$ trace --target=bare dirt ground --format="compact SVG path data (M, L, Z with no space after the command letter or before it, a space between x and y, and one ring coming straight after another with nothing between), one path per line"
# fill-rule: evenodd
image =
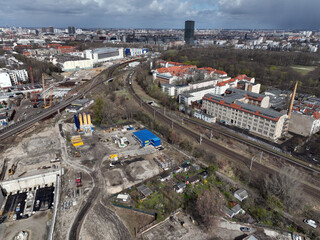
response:
M55 159L55 154L60 152L60 143L56 129L52 127L47 127L44 131L37 133L25 138L16 145L12 145L0 154L0 158L9 160L7 166L10 167L14 164L18 164L15 174L10 176L7 173L4 180L8 180L16 178L21 174L25 172L24 176L39 174L46 170L36 170L40 167L44 166L48 166L52 167L50 160Z
M28 219L18 220L20 221L11 222L0 224L0 235L2 240L11 240L21 231L26 231L30 234L28 239L38 239L36 240L46 239L47 235L47 233L48 221L51 216L51 211L46 211L44 212L37 212L35 215Z
M160 173L161 169L156 164L153 160L143 159L145 158L140 158L136 161L128 164L124 161L124 165L116 168L111 169L106 163L101 170L106 182L106 190L108 194L113 194L121 191L139 183L156 175Z
M141 213L135 211L117 207L115 207L115 211L116 213L122 220L130 232L132 236L135 236L135 229L139 229L144 226L150 223L154 220L154 217L153 216Z
M175 221L171 221L168 219L160 223L160 224L148 231L143 234L143 239L150 240L164 240L162 239L174 240L178 239L183 240L197 239L198 240L207 240L210 236L206 233L190 220L190 216L182 212L180 212L174 216ZM180 224L179 220L180 220L185 222L183 226Z
M116 213L111 210L100 203L97 203L89 213L86 218L80 233L80 240L94 240L98 239L104 240L102 239L109 240L129 240L133 238L130 233L126 227L119 218Z

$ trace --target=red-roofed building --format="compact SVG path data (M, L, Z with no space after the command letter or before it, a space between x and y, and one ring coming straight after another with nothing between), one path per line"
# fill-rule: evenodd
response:
M67 53L74 52L75 51L75 47L71 46L60 46L56 48L62 53Z

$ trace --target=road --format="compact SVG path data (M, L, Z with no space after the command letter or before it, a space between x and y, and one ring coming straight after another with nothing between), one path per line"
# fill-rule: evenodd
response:
M138 104L151 114L155 116L159 120L167 125L172 127L179 132L181 132L186 135L199 142L199 133L195 133L195 132L177 123L162 113L157 111L151 106L143 101L134 91L131 84L129 87L129 93L131 94ZM231 159L233 159L246 165L246 166L250 166L251 161L252 160L239 154L204 137L202 139L202 144L212 149L214 149L220 152ZM253 168L255 172L259 172L263 174L274 174L278 172L271 168L257 162L253 162ZM306 193L320 200L320 189L316 187L313 187L307 184L301 183L303 188Z
M102 191L103 186L105 186L101 172L102 161L104 156L100 156L97 161L93 172L90 173L91 178L92 177L94 185L92 190L90 193L88 198L85 203L81 209L78 213L73 222L69 232L69 240L75 240L79 239L79 237L82 225L88 212L95 204L99 198L101 198ZM101 207L101 211L105 211L109 220L113 222L115 226L119 228L118 230L120 235L123 240L131 239L131 236L127 229L119 219L116 214L106 207L101 205L101 202L96 204ZM112 66L109 70L107 78L110 80L112 75L116 68L120 66L136 60L132 60L127 62L120 64Z

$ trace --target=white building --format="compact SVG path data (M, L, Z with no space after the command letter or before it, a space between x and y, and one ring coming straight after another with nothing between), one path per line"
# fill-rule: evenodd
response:
M289 131L306 137L310 136L315 133L319 131L320 131L320 114L306 115L303 114L299 112L292 112L289 127Z
M0 88L5 89L11 87L12 85L9 73L5 71L1 72L0 73Z
M95 64L110 61L114 60L121 59L124 57L123 48L110 48L104 47L106 48L98 48L91 50L85 50L84 52L85 58L92 60L94 65Z
M237 90L224 96L211 94L207 94L203 97L202 104L202 109L206 111L206 113L217 118L217 121L244 129L246 129L253 133L264 136L264 137L274 139L281 137L284 132L288 117L286 114L282 113L266 108L269 104L269 97L262 95L248 92L236 89L231 89L230 91Z
M206 87L187 91L179 95L179 103L188 106L193 102L201 100L205 94L211 93L215 91L215 86L210 86Z
M13 70L9 71L9 73L12 83L16 85L20 82L20 83L24 83L28 82L28 72L24 69L22 70Z

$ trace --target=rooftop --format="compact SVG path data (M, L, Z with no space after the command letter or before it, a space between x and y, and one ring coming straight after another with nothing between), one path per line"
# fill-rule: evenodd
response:
M274 121L278 121L278 117L279 118L285 114L266 108L264 108L257 106L241 102L237 100L243 98L243 94L235 93L237 94L233 94L224 96L212 94L206 94L203 98L203 99L227 106L242 111L251 113Z

